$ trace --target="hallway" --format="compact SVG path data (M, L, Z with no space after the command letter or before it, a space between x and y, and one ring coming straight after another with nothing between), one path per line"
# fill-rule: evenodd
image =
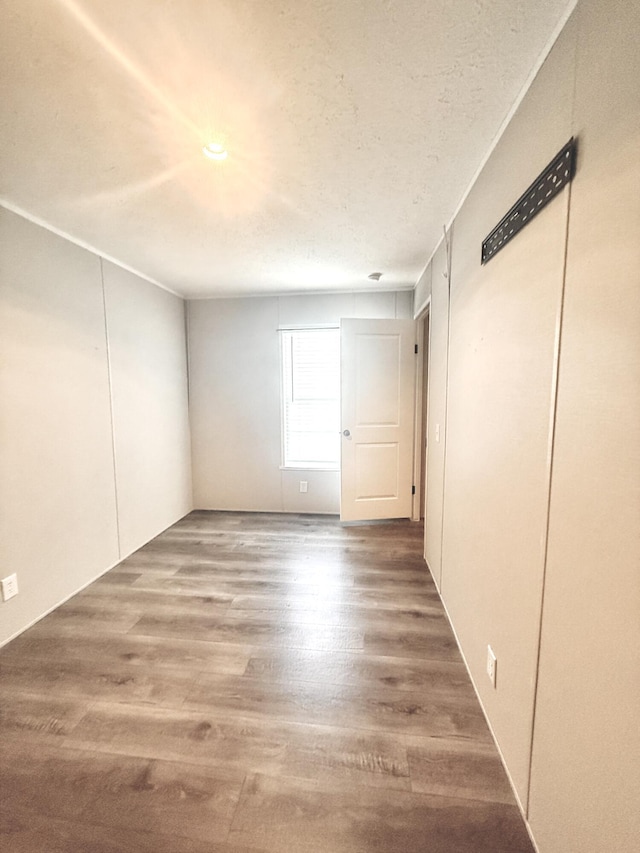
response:
M422 555L422 526L405 521L344 527L333 517L201 511L191 513L0 651L0 789L4 803L0 827L0 847L7 853L127 853L507 853L530 853L533 849Z

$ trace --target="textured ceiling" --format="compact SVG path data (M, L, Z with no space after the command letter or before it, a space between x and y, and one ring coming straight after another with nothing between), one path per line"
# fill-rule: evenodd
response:
M71 0L0 0L0 202L19 210L184 296L272 292L413 287L448 221L568 4L565 0ZM205 159L200 149L213 138L224 141L230 155L223 163ZM384 273L378 286L366 278L373 270Z

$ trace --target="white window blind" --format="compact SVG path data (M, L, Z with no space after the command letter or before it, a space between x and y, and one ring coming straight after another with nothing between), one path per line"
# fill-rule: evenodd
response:
M335 469L339 467L340 443L339 439L340 417L340 334L338 329L306 329L281 331L282 357L282 410L283 432L283 467Z

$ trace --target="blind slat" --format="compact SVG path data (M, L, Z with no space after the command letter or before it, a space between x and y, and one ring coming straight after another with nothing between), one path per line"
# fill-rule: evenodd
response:
M301 468L306 464L315 467L322 463L328 467L335 467L339 464L340 367L339 331L334 329L284 331L282 335L284 465L294 465Z

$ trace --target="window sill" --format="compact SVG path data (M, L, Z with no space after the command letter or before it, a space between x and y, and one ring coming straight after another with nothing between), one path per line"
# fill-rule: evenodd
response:
M326 467L328 466L310 465L279 465L280 470L285 471L329 472L339 472L340 470L339 466L334 466Z

